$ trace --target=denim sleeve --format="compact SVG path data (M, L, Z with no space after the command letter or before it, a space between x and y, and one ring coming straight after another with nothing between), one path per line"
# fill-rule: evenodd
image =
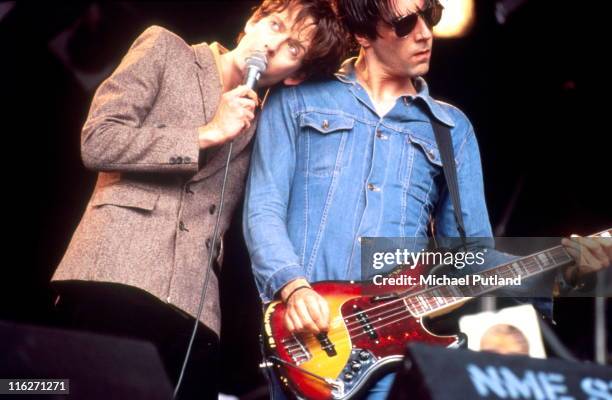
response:
M482 169L479 148L471 123L467 122L467 132L461 144L455 149L457 165L457 178L463 219L467 238L491 238L491 241L479 239L479 243L486 243L486 247L490 248L485 259L485 264L481 266L482 270L489 269L499 265L513 261L519 257L495 250L492 230L489 219L485 198ZM540 278L534 278L517 289L500 291L500 296L511 296L518 302L530 302L545 316L552 318L552 297L531 297L530 293L543 292L532 288L547 283L548 279ZM444 238L459 236L455 219L453 205L447 190L444 190L435 216L436 226L436 234L440 243L445 243ZM550 286L552 296L552 282Z
M468 122L467 133L459 146L455 145L457 168L457 179L463 220L467 237L492 237L492 232L485 200L483 178L479 150L474 131ZM435 217L437 235L441 237L458 237L457 225L455 221L453 204L446 188L442 193Z
M265 104L258 123L247 184L243 214L243 230L252 265L255 281L261 297L264 302L272 301L276 294L285 284L294 279L307 276L290 239L287 228L287 215L289 198L296 164L296 152L298 127L292 112L292 102L293 88L281 88L271 92Z

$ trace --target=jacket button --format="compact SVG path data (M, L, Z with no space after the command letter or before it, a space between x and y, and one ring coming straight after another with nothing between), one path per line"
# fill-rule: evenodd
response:
M183 158L179 156L180 157L176 157L176 163L178 164L182 164L183 162Z
M382 140L385 140L389 137L385 135L382 131L378 130L376 132L376 137Z
M190 163L191 163L191 158L187 156L188 157L184 157L183 159L183 163L187 164Z
M171 164L175 164L177 163L177 159L175 157L171 157L169 160L170 165Z
M326 119L322 121L322 127L323 129L327 129L329 127L329 123L327 119Z
M185 231L187 232L189 231L183 221L180 221L179 224L179 228L181 231Z
M209 212L211 215L215 213L216 209L216 205L214 204L212 204L209 208Z
M376 191L380 191L380 189L378 187L371 183L367 183L369 184L367 186L368 190L378 192Z

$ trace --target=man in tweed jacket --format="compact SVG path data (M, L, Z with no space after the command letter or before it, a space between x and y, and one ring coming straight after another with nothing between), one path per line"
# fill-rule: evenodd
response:
M227 52L218 43L189 46L178 36L158 26L152 26L138 37L116 70L97 90L81 137L82 158L86 167L99 172L96 186L82 219L52 280L57 294L56 307L65 324L72 327L151 340L156 343L171 379L176 381L188 342L191 324L197 313L204 282L208 282L200 326L200 350L194 349L192 364L208 364L207 375L213 376L215 366L211 359L220 329L218 270L223 252L222 238L242 192L250 155L249 143L253 134L257 94L242 85L246 57L254 51L266 52L269 66L260 81L260 87L281 83L292 85L312 76L332 74L342 58L344 34L327 0L265 0L247 22L243 36L235 49ZM215 223L220 207L220 194L230 139L234 142L220 227L219 249L211 249ZM187 373L181 390L182 398L216 396L215 382L201 383ZM206 268L210 250L215 252L216 266L212 271Z

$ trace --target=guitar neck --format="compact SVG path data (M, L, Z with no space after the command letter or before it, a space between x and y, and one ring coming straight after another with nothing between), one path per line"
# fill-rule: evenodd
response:
M490 282L494 280L503 281L509 278L516 278L520 276L521 280L526 279L557 268L573 263L573 257L561 246L557 246L478 273L472 274L472 282ZM404 297L404 301L406 305L414 315L422 315L434 313L440 310L468 300L472 298L481 296L506 286L476 283L471 283L466 285L443 285L431 287L416 294L412 294ZM482 277L483 279L473 279L474 276Z
M417 293L404 296L402 300L413 315L419 316L430 314L434 314L438 311L466 301L472 298L481 296L501 288L506 285L477 284L463 285L443 285L431 287ZM489 282L489 277L507 278L516 278L527 279L553 269L568 265L574 262L573 257L567 252L563 246L556 246L475 274L471 274L485 278L479 281ZM612 228L590 236L596 236L611 237Z

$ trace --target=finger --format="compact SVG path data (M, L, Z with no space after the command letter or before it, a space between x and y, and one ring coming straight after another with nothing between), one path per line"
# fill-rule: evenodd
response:
M250 89L243 95L243 97L247 97L252 100L256 102L258 101L258 98L257 94L254 90Z
M284 319L285 325L289 332L293 333L294 331L295 333L295 327L290 317L287 312L285 312Z
M610 237L600 237L600 242L606 254L611 262L612 262L612 238Z
M247 98L238 98L240 99L236 99L236 100L241 107L245 109L249 110L254 113L256 106L256 102L251 99Z
M313 321L319 331L327 330L327 322L324 318L319 303L317 296L309 296L307 302L308 310Z
M609 267L612 263L612 239L604 237L598 237L593 239L598 243L600 251L601 251L601 255L600 259L605 267Z
M308 308L305 302L301 299L296 299L296 305L297 311L302 322L305 328L312 332L316 333L320 332L317 326L314 322L311 316Z
M579 259L578 267L581 274L584 274L596 271L602 268L602 266L598 259L595 257L589 249L583 246L579 252L578 252L580 260Z
M251 122L254 118L255 117L253 112L249 110L245 109L243 109L242 118L246 121Z
M319 296L318 301L321 312L322 318L325 324L324 330L325 329L326 331L329 327L330 319L330 313L329 306L327 302L324 298L320 297Z
M597 260L600 265L599 268L604 265L609 265L609 259L601 244L601 241L596 238L577 237L572 238L583 246L583 251L587 252L591 255Z
M296 332L302 331L304 330L304 326L301 321L301 320L298 315L294 308L292 307L288 312L289 317L293 324L295 333Z
M256 92L244 85L241 85L237 87L232 91L231 91L233 95L240 97L244 97L249 98L255 101L257 100L257 96Z
M576 236L572 236L572 238L563 238L561 242L566 248L571 248L577 251L580 251L581 247L579 243L572 239Z

